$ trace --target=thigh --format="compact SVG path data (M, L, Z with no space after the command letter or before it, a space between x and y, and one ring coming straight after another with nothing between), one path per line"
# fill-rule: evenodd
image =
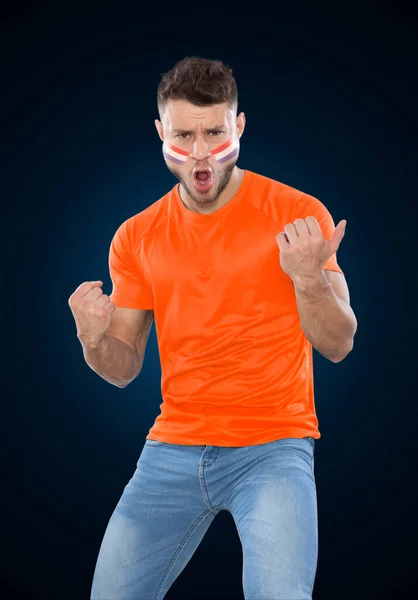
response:
M190 559L215 516L204 504L199 485L195 455L192 448L165 444L154 444L147 441L137 465L134 475L126 486L107 526L98 555L92 585L91 600L137 600L142 597L151 600L161 600Z
M314 440L287 438L264 445L264 451L245 472L233 497L231 509L243 547L243 584L245 599L264 600L271 597L277 600L311 600L317 564L318 547L317 500L314 472Z

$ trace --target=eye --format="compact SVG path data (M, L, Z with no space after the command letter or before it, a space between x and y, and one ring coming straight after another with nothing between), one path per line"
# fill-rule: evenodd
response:
M213 130L208 133L210 134L214 134L212 135L217 136L223 133L221 130Z
M182 134L177 134L176 137L182 139L186 139L186 137L190 134L186 133L180 133Z

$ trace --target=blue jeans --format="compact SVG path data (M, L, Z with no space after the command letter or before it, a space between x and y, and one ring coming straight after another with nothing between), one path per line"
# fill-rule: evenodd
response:
M243 591L246 600L311 600L317 566L318 548L317 500L314 472L314 437L302 438L286 438L259 445L238 447L190 446L146 440L134 474L125 487L107 526L98 555L91 590L91 600L161 600L186 566L216 515L222 510L230 511L236 525L243 552Z

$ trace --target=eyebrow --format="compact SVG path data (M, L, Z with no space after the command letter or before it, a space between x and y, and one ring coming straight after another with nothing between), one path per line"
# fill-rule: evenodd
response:
M178 129L172 129L173 133L180 134L189 134L194 132L192 130ZM205 132L209 132L215 130L224 129L224 125L217 125L215 126L210 128L206 128L205 131Z

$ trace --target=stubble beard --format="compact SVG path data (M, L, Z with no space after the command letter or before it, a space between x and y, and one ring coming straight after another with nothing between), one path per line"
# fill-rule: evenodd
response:
M227 185L232 175L232 173L237 161L236 159L223 170L220 180L214 190L213 188L210 193L204 193L197 195L194 189L190 189L182 175L177 169L170 164L166 163L168 168L179 181L193 201L197 204L208 204L216 201Z

